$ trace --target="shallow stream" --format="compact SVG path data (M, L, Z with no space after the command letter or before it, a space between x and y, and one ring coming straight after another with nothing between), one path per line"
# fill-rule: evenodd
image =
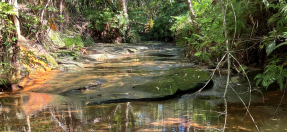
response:
M170 45L164 45L161 43L150 46L136 54L129 53L119 59L95 60L88 56L81 58L86 63L82 68L56 70L39 77L29 78L23 90L11 93L7 93L0 95L0 131L68 131L73 132L82 131L84 132L89 131L102 132L109 131L113 132L117 131L132 132L150 132L154 131L161 132L218 131L222 131L225 121L225 117L223 113L225 109L222 98L226 76L215 75L213 79L214 85L198 94L190 93L181 94L171 99L158 101L120 101L117 103L109 103L102 101L110 97L115 100L127 97L140 96L147 94L134 93L132 96L125 87L132 87L135 83L140 84L146 80L153 81L150 76L154 76L162 74L172 68L177 68L181 69L185 68L204 69L205 67L196 65L184 59L180 49ZM282 93L279 91L267 91L259 89L254 89L251 97L252 101L250 107L250 111L260 131L267 131L276 132L287 131L287 103L284 99L275 117L274 113L280 100ZM225 131L256 131L256 128L249 115L246 115L246 109L236 94L229 89L227 98L228 104L228 113L226 127ZM246 92L248 87L248 81L242 77L236 76L232 78L234 89L238 92L240 96L247 104L250 97ZM76 89L94 82L102 84L98 88L92 89ZM122 88L122 92L118 92L108 89L114 87ZM254 81L250 84L254 87ZM95 104L98 101L103 103ZM160 52L163 50L167 52Z

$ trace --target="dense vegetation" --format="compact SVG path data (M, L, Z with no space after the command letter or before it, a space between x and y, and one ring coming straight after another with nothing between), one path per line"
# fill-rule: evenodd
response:
M4 2L0 2L0 42L1 84L16 83L20 76L20 72L26 71L37 67L47 70L48 64L52 66L53 60L48 55L38 54L29 49L25 49L19 40L23 39L27 39L28 43L37 45L46 51L50 52L54 52L61 48L66 48L73 51L80 51L83 47L90 46L95 42L112 42L117 43L128 42L135 43L141 41L151 40L164 41L174 41L179 46L185 47L186 57L208 64L211 67L215 67L223 56L227 54L231 60L229 64L226 60L219 67L230 67L243 73L248 66L257 65L265 66L264 72L256 76L257 84L267 87L272 83L276 82L280 85L280 89L283 89L283 85L287 76L286 64L286 56L287 20L287 5L285 0L235 0L231 1L225 0L114 0L32 0L25 1L21 0L15 1L7 0ZM20 65L24 65L27 69L20 69ZM46 64L39 62L44 61ZM20 62L20 55L22 59Z

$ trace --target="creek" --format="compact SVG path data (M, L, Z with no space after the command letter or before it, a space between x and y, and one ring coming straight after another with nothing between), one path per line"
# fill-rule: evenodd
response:
M186 59L185 59L181 49L167 43L157 42L152 42L140 45L116 45L100 44L95 47L88 50L89 55L85 55L76 61L64 58L61 60L62 67L44 75L31 76L23 79L22 84L25 88L19 91L8 93L2 93L0 96L0 131L68 131L72 132L81 131L95 131L99 132L112 131L145 132L158 131L162 132L211 131L221 131L223 128L225 117L223 113L225 109L222 98L226 81L226 75L215 75L213 79L213 85L209 85L197 95L194 90L183 91L171 97L176 92L171 89L162 88L163 84L159 83L149 85L155 92L147 91L140 89L143 84L155 82L159 78L165 78L161 75L168 74L168 81L163 83L169 83L171 76L180 76L181 70L185 70L179 82L184 82L185 77L190 76L196 79L203 78L203 74L194 76L195 72L188 73L187 70L194 70L199 73L207 67L198 65ZM275 117L274 114L282 94L280 91L267 91L263 89L255 88L253 79L251 78L252 94L246 93L248 90L248 81L244 78L240 76L232 76L232 86L238 92L240 97L248 104L249 99L252 99L251 104L249 109L260 131L287 131L286 120L287 122L287 103L283 101ZM256 131L255 126L242 103L237 94L230 89L227 94L228 108L226 131ZM156 93L163 90L164 95ZM183 90L179 86L175 88ZM173 81L178 81L176 77Z

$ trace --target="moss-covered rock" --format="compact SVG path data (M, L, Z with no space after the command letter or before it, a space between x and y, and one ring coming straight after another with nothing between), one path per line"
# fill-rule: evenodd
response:
M50 55L45 55L46 60L50 63L52 67L59 67L58 63L56 62L54 58Z
M48 35L54 43L55 44L59 46L60 47L64 47L65 46L65 42L64 44L63 40L60 40L62 39L58 36L60 36L58 32L51 30L50 30L48 34Z
M154 81L150 82L147 83L143 85L139 85L135 86L135 89L138 90L151 93L159 96L160 97L167 95L173 95L176 93L180 92L193 90L197 90L203 86L205 84L202 82L205 82L209 80L209 73L192 68L186 68L182 69L173 69L169 71L168 71L163 75L154 77Z

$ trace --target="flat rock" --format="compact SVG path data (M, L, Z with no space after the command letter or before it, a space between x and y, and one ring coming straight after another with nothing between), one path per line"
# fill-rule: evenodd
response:
M87 50L89 51L96 50L102 53L100 54L92 54L84 55L78 60L60 61L66 65L75 65L84 61L86 64L73 70L61 71L54 71L58 74L49 77L51 79L39 78L34 80L35 85L31 87L26 86L23 90L42 93L57 94L81 100L87 104L95 104L126 101L139 100L162 100L174 97L179 94L197 90L202 87L209 78L209 74L210 73L193 68L195 64L184 60L182 49L174 46L168 46L164 43L155 43L155 45L130 45L100 44ZM134 49L139 52L128 54L126 49ZM94 82L101 82L100 86L94 84ZM37 82L37 80L42 80L41 82Z

